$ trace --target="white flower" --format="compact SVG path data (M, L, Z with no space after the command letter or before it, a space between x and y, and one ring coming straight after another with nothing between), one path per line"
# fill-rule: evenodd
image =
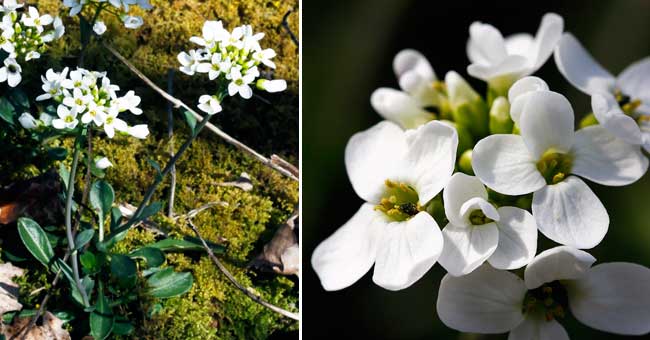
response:
M286 81L281 79L270 80L264 79L260 79L256 82L256 86L260 89L264 90L270 93L274 93L279 92L286 90L287 86Z
M136 115L140 115L143 111L137 106L141 103L141 98L135 94L133 90L127 92L125 96L117 99L119 111L122 112L127 110Z
M618 186L633 183L647 171L648 159L636 148L611 135L601 126L591 126L574 132L574 116L570 103L560 94L549 91L533 91L528 95L519 119L520 135L491 135L479 141L473 149L472 164L475 175L491 189L506 195L520 195L533 193L532 211L540 231L550 239L559 243L583 249L594 247L604 238L609 225L609 218L606 210L597 197L581 179L570 174L577 175L603 185Z
M106 32L107 28L104 22L100 20L98 20L93 26L93 31L98 35L102 35Z
M231 97L238 93L242 98L247 99L252 98L252 88L248 85L253 82L256 76L252 73L248 73L242 76L240 67L236 67L231 69L230 73L230 77L231 81L228 86L228 92Z
M458 139L455 129L441 122L433 121L414 130L404 131L393 122L383 121L365 131L355 134L347 144L345 154L346 169L355 192L366 202L352 218L316 248L310 260L325 290L338 290L349 286L358 280L374 265L373 281L382 287L391 290L399 290L410 286L424 275L436 262L442 250L442 235L435 221L422 207L439 193L447 183L454 169Z
M13 11L24 6L24 4L20 3L19 2L18 4L16 0L4 0L2 6L0 6L0 12L5 12L5 13Z
M81 120L82 124L87 124L91 122L94 122L96 126L101 126L104 122L106 118L106 112L107 108L103 106L97 105L94 101L90 101L87 107L87 111L82 115ZM79 110L78 110L78 112L84 112Z
M25 61L30 61L28 60L36 59L40 58L41 54L35 51L29 51L25 56Z
M182 66L179 68L182 72L189 75L193 75L197 70L199 64L202 59L201 55L195 50L189 50L189 54L184 51L178 54L177 58Z
M61 19L58 17L56 17L53 22L53 29L48 31L47 33L42 36L43 43L44 42L50 42L61 37L62 37L65 32L65 28L63 24Z
M63 5L70 8L69 16L75 16L80 13L84 5L88 3L88 0L64 0Z
M48 127L52 125L52 121L54 118L50 115L46 113L41 113L39 116L39 121L43 123L43 126Z
M480 181L475 177L456 172L444 189L443 196L445 212L449 222L442 231L444 242L443 251L438 261L453 276L467 275L487 261L495 268L508 270L522 267L532 260L535 255L537 247L537 228L533 216L525 210L514 207L503 207L495 208L488 200L488 192Z
M210 81L216 79L221 73L221 67L222 62L221 58L222 58L221 54L213 54L209 63L201 63L196 66L196 72L204 73L208 73ZM229 65L227 68L230 69Z
M34 117L29 113L27 112L23 112L19 118L19 122L23 128L28 129L33 129L37 127L38 123Z
M526 268L523 280L509 272L496 270L486 264L467 276L457 277L446 275L441 282L436 308L441 321L450 327L463 332L492 334L511 331L508 340L552 339L557 340L569 340L569 335L557 320L570 311L577 320L593 328L607 332L626 335L642 335L650 332L650 270L642 266L625 262L601 264L591 267L596 260L586 252L563 246L541 252Z
M66 66L61 73L57 73L52 69L48 69L45 76L40 76L43 83L42 88L45 93L37 97L35 101L40 101L52 98L61 95L63 90L62 86L62 82L66 79L68 73L68 69Z
M23 13L22 21L25 26L31 27L35 27L39 33L43 32L43 27L52 23L53 19L51 15L47 14L41 16L36 8L30 6L28 9L28 15Z
M137 125L130 127L127 128L127 133L132 136L136 138L142 139L146 138L149 134L149 132L148 128L146 124L139 124L141 125Z
M11 58L6 58L4 61L4 66L0 70L0 83L6 81L7 81L10 87L15 87L21 82L22 78L21 74L22 70L21 66L17 63L15 59Z
M242 26L234 28L232 32L229 32L226 30L221 38L221 43L224 48L229 46L233 46L237 49L243 49L243 42L241 39L245 32L245 28Z
M14 43L10 40L13 38L15 32L13 28L13 22L10 15L4 15L0 24L0 29L2 32L0 35L0 49L10 54L14 53L15 49Z
M132 29L136 29L143 25L143 20L141 17L137 16L125 16L123 19L124 26L127 28Z
M201 46L208 47L212 47L216 41L220 41L228 37L229 33L224 29L221 21L205 21L202 30L202 37L193 36L189 40Z
M276 67L275 63L270 60L276 56L276 52L272 49L267 49L261 50L253 53L253 59L271 68L276 68Z
M70 109L64 105L59 105L57 108L57 112L58 118L52 120L52 126L57 129L73 129L78 125L77 113L75 109Z
M105 118L103 126L106 134L109 138L113 138L115 134L115 130L122 132L128 132L128 125L122 120L117 117L119 113L117 109L110 108L108 111Z
M199 103L198 108L207 113L211 115L215 114L222 111L222 108L219 101L216 97L208 95L202 95L199 99Z
M98 159L95 161L95 166L99 169L103 170L113 166L113 165L107 157L103 157Z
M78 69L76 70L70 71L69 78L62 81L62 86L68 89L78 89L87 90L90 86L95 85L96 79L88 74L88 72L82 69Z
M75 109L77 113L81 113L85 111L89 103L94 101L94 97L90 94L86 94L79 88L73 88L73 97L65 97L63 100L63 104L71 108Z
M515 34L504 39L499 31L493 26L479 22L474 22L470 27L470 38L467 45L467 54L472 64L468 66L467 71L472 76L485 81L492 87L500 92L504 93L513 82L522 77L532 74L542 66L551 55L563 31L563 19L556 14L548 13L543 17L535 38L526 33Z
M435 113L440 107L443 99L439 91L434 89L434 84L439 84L436 74L427 59L418 51L407 49L399 52L395 57L393 63L393 68L402 91L389 88L380 88L374 91L370 99L372 107L384 118L395 122L406 129L415 128L435 118Z
M650 57L645 58L630 65L622 72L616 78L595 61L580 43L571 34L567 33L562 38L555 51L555 60L559 70L571 84L583 92L591 96L592 109L596 118L609 132L631 144L641 145L650 153Z

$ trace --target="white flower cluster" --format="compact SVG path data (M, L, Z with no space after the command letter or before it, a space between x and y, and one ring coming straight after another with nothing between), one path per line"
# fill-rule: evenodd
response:
M199 98L199 108L209 114L214 114L221 111L221 102L226 92L230 97L239 94L244 99L252 98L253 93L251 85L268 92L279 92L286 89L286 82L282 80L269 80L260 78L259 64L272 68L276 68L272 59L277 55L273 49L262 49L259 42L264 37L264 33L254 33L250 25L236 27L230 32L223 27L222 21L206 21L202 27L202 37L194 36L189 40L202 48L179 53L178 58L181 65L180 69L184 74L207 73L210 80L217 80L224 89L223 93L219 92L215 96L203 95Z
M521 33L504 39L499 31L491 25L476 22L471 25L467 51L471 63L467 73L488 83L487 99L482 98L458 73L450 71L441 82L424 56L415 50L404 50L395 57L393 66L402 90L380 88L371 95L371 104L385 120L351 137L345 151L345 167L355 192L365 201L357 213L314 251L311 262L325 290L340 290L353 284L374 266L373 282L389 290L409 288L438 261L448 272L440 286L437 307L440 318L449 327L472 333L501 333L511 331L509 340L540 339L568 339L567 333L557 321L570 311L581 322L597 329L620 334L637 335L650 333L650 269L630 263L609 263L590 267L596 260L582 249L595 248L605 237L611 222L607 210L584 180L608 186L630 185L646 174L649 162L640 145L650 152L650 57L633 64L616 79L597 64L571 34L563 32L563 19L554 13L545 15L535 38ZM572 104L540 78L529 76L542 66L553 53L560 72L579 89L592 96L592 109L598 124L582 124L576 132ZM560 245L538 254L538 232ZM508 271L526 267L523 279Z
M53 117L45 113L37 120L28 113L24 113L19 119L24 128L35 128L41 126L51 126L56 129L63 130L76 129L80 122L84 128L92 124L96 127L101 128L109 138L113 138L116 131L142 139L147 138L149 131L146 124L131 126L118 117L121 112L129 111L135 115L141 115L142 111L138 106L141 100L133 91L128 91L123 97L118 97L119 86L112 84L106 73L90 71L81 68L71 71L67 67L59 73L49 69L42 78L44 94L37 97L36 101L53 100L58 104L56 111L58 117Z
M132 6L138 6L145 10L151 10L153 7L148 0L64 0L63 4L70 9L69 16L75 16L82 12L85 6L97 11L106 10L106 11L119 17L126 28L133 29L139 28L144 22L142 17L138 16L133 16L128 14ZM93 30L99 35L103 34L106 29L104 22L100 20L93 24ZM113 7L106 7L108 3Z
M3 50L7 54L0 68L0 83L6 81L12 87L18 86L22 79L22 68L19 61L28 61L40 58L41 54L47 50L47 43L59 38L64 34L65 29L60 18L53 18L50 14L40 15L35 7L28 7L26 11L19 15L18 11L22 9L25 4L20 4L13 0L4 0L0 8L2 19L0 23L0 54Z

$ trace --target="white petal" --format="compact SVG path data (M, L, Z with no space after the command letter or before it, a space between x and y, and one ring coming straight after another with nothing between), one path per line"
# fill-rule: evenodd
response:
M407 182L415 187L419 196L419 202L423 205L433 198L445 187L452 175L455 165L458 137L455 129L446 124L436 121L432 121L414 130L406 131L407 154L402 166L407 172L403 175Z
M385 224L380 212L375 211L372 204L364 204L354 216L333 234L318 245L311 256L311 263L319 278L324 289L329 291L342 289L351 285L367 273L374 263L377 249Z
M461 206L460 213L466 225L470 224L469 216L473 210L478 210L482 211L485 216L495 221L499 221L499 215L495 207L485 199L479 197L475 197L471 198L467 201Z
M350 138L345 150L345 163L348 175L355 192L367 202L379 203L384 192L385 186L385 180L390 179L394 180L399 171L403 156L406 151L406 143L404 133L396 124L384 120L367 130L357 133Z
M465 221L460 212L463 204L471 198L476 197L487 199L489 195L482 182L476 177L457 172L451 178L444 190L443 195L443 199L446 216L451 223L457 225L464 225Z
M11 87L15 87L16 86L20 83L22 78L20 73L8 73L7 81L9 86Z
M587 94L593 94L599 92L611 92L615 82L614 77L600 65L593 58L577 40L571 33L565 33L560 40L555 50L554 57L558 69L571 84L580 90Z
M535 257L528 265L525 270L524 277L526 287L531 290L539 287L546 283L558 280L575 280L584 276L596 259L587 252L566 246L558 246L544 251Z
M648 291L650 284L650 269L637 264L620 262L618 263L606 263L595 266L581 279L576 282L574 286L570 286L569 293L569 305L573 315L581 322L593 328L608 332L627 335L642 335L650 332L650 295Z
M536 222L532 215L526 210L514 207L500 207L498 211L500 218L496 224L499 232L498 239L498 246L488 261L494 268L509 270L520 268L527 264L532 260L536 253L537 247L537 239L538 235Z
M533 42L533 38L530 34L526 33L518 33L505 38L505 44L508 55L518 55L523 56L527 58L530 54Z
M487 65L475 63L468 66L467 69L468 74L476 78L486 81L496 80L498 78L506 78L499 81L505 81L505 80L513 82L519 77L527 75L531 73L529 68L528 61L526 58L519 55L509 55L499 62L494 64Z
M558 243L581 249L591 249L600 243L607 232L609 224L609 217L605 208L598 198L582 180L574 176L569 176L568 178L557 184L547 186L533 194L532 211L540 231L548 238Z
M602 185L617 186L627 185L635 182L645 174L648 168L648 158L644 156L638 145L631 145L612 135L602 126L589 126L576 132L575 138L574 151L575 156L572 169L572 173L583 177Z
M548 13L543 16L539 29L536 34L534 43L533 64L531 65L533 68L533 72L541 67L551 55L562 35L564 28L563 18L556 14L552 13Z
M399 52L395 57L393 61L393 68L397 78L401 78L401 76L407 72L413 72L429 83L436 80L436 76L432 67L424 55L417 51L412 49L406 49Z
M551 148L561 152L568 152L573 144L574 136L574 114L571 105L567 99L559 93L548 91L537 91L530 94L521 115L519 124L522 136L533 157L539 159L545 152Z
M466 276L456 277L445 275L440 285L436 307L438 315L443 323L449 327L463 332L484 333L502 333L512 330L524 320L522 309L526 289L521 279L510 272L496 270L488 265L484 265Z
M617 77L617 86L623 93L628 95L635 99L640 99L645 102L650 101L650 57L646 57L630 65Z
M591 96L592 110L598 122L612 134L631 144L641 144L643 139L641 129L635 120L623 112L612 94L608 93L598 93Z
M473 63L488 64L495 64L501 62L506 56L506 49L504 40L501 34L496 28L491 25L479 22L475 22L470 25L470 39L467 48L468 57Z
M530 93L538 91L548 91L549 88L545 81L540 78L532 76L525 77L515 82L510 88L508 92L508 100L511 106L510 111L510 116L515 123L519 124L520 117L524 107L528 100Z
M508 337L508 340L568 340L570 339L564 327L555 320L546 321L543 317L537 317L528 316L518 327L511 331Z
M535 160L530 154L521 136L513 135L491 135L479 141L473 149L472 158L472 167L477 177L490 188L500 193L510 195L519 195L531 193L545 186L546 182L537 169Z
M442 254L439 259L439 263L453 276L459 276L469 274L484 263L494 252L497 247L499 234L498 230L494 222L479 226L467 225L459 226L449 223L442 231L444 241Z
M243 99L250 99L252 96L253 92L251 87L247 85L244 85L239 87L239 93Z
M379 243L374 271L373 280L377 285L389 290L399 290L409 287L423 276L435 263L439 258L443 245L442 235L438 226L434 219L427 212L421 212L405 222L391 222L384 230L383 238Z
M400 124L403 128L408 129L415 128L433 119L433 115L419 107L417 102L409 95L400 91L388 88L379 88L372 93L371 98L371 106L384 118Z
M64 129L65 127L65 122L61 119L56 119L52 120L52 126L57 129Z

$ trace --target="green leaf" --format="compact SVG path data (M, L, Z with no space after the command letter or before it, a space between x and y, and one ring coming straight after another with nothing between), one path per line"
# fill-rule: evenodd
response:
M91 187L90 194L90 202L92 207L99 211L100 218L103 220L109 212L113 203L115 195L114 191L110 184L105 181L101 180L93 183Z
M50 261L53 259L54 253L50 243L43 229L34 221L28 218L22 218L18 219L18 229L20 237L26 247L33 256L46 267L49 268Z
M163 264L165 260L165 256L163 252L159 249L150 247L144 247L134 251L129 254L129 257L133 259L144 259L147 263L147 267L157 267Z
M157 201L145 207L138 218L138 220L144 220L157 213L162 207L162 203L158 201Z
M28 96L21 90L17 88L13 88L9 94L11 102L15 105L19 105L23 111L28 111L30 107L29 100Z
M75 319L75 315L70 311L58 311L53 313L56 317L60 319L64 324L69 322Z
M183 113L185 120L189 127L191 132L194 132L197 122L196 118L195 118L191 112L187 111L183 111Z
M169 267L154 274L147 280L149 287L149 294L158 298L167 298L183 294L191 289L193 282L193 278L191 274L187 272L179 273L175 272L172 268Z
M122 214L118 207L113 207L111 211L111 216L110 227L112 231L118 227L122 217Z
M81 306L84 306L82 295L78 289L74 279L73 272L69 265L60 259L56 259L55 265L53 266L55 270L61 269L62 272L68 281L70 285L72 299L76 302ZM88 276L81 279L81 287L86 290L87 296L90 296L94 287L94 280Z
M80 257L80 262L85 273L90 274L96 273L99 269L98 262L96 256L91 252L89 251L85 251Z
M146 246L149 247L157 248L163 251L167 252L174 251L204 251L203 246L198 242L192 240L178 239L167 238ZM209 244L210 248L216 253L223 253L225 249L223 246L217 245L213 245Z
M58 147L54 147L56 148L49 148L47 151L47 157L52 160L57 161L65 160L67 158L68 152L66 148Z
M110 303L103 293L103 285L100 281L98 293L98 299L95 306L95 310L90 314L90 322L91 334L95 340L101 340L105 339L110 335L114 325L114 317L110 307Z
M156 161L152 159L147 159L148 163L154 168L159 176L161 176L161 169L160 165Z
M4 249L2 249L2 253L1 251L2 256L9 260L11 262L22 262L27 260L26 258L20 257L11 253L8 251Z
M75 238L75 246L77 250L82 248L93 238L95 231L94 229L86 229L77 234Z
M116 320L113 326L113 333L117 335L127 335L132 333L134 329L133 325L127 320Z
M14 118L16 114L14 107L5 97L1 97L0 100L0 118L1 118L11 125L14 125Z
M68 186L69 178L70 174L68 169L67 169L63 163L60 163L59 168L59 172L58 170L59 175L63 182L65 187L62 189L66 190Z
M125 287L129 287L135 284L137 271L136 264L132 259L127 256L119 254L114 254L111 258L111 272L113 276L117 279L120 286Z

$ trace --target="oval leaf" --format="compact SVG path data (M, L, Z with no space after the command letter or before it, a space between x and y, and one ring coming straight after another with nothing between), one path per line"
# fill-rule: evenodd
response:
M159 249L150 247L144 247L134 251L129 254L129 257L136 259L144 259L147 263L147 267L157 267L163 264L165 260L165 256L163 252Z
M112 330L114 322L114 318L110 307L110 303L103 293L103 286L100 282L98 293L98 299L94 310L90 316L90 322L91 334L95 340L102 340L107 338L110 334Z
M105 181L101 180L93 183L91 187L90 196L89 196L92 207L99 211L101 218L104 219L110 210L113 203L115 194L113 189L110 184Z
M45 266L49 268L49 264L53 257L54 253L48 238L43 229L34 221L28 218L20 218L18 221L18 229L20 237L26 247L35 258Z
M77 234L75 238L75 245L76 249L80 249L86 245L93 237L95 232L94 229L86 229Z
M135 262L128 256L117 254L111 256L111 272L118 281L121 286L126 287L130 286L135 283L136 279L136 270L137 270Z
M162 298L167 298L183 294L191 289L193 282L193 278L191 274L186 272L180 273L174 272L174 269L168 267L154 274L148 279L149 289L149 294L155 297Z

